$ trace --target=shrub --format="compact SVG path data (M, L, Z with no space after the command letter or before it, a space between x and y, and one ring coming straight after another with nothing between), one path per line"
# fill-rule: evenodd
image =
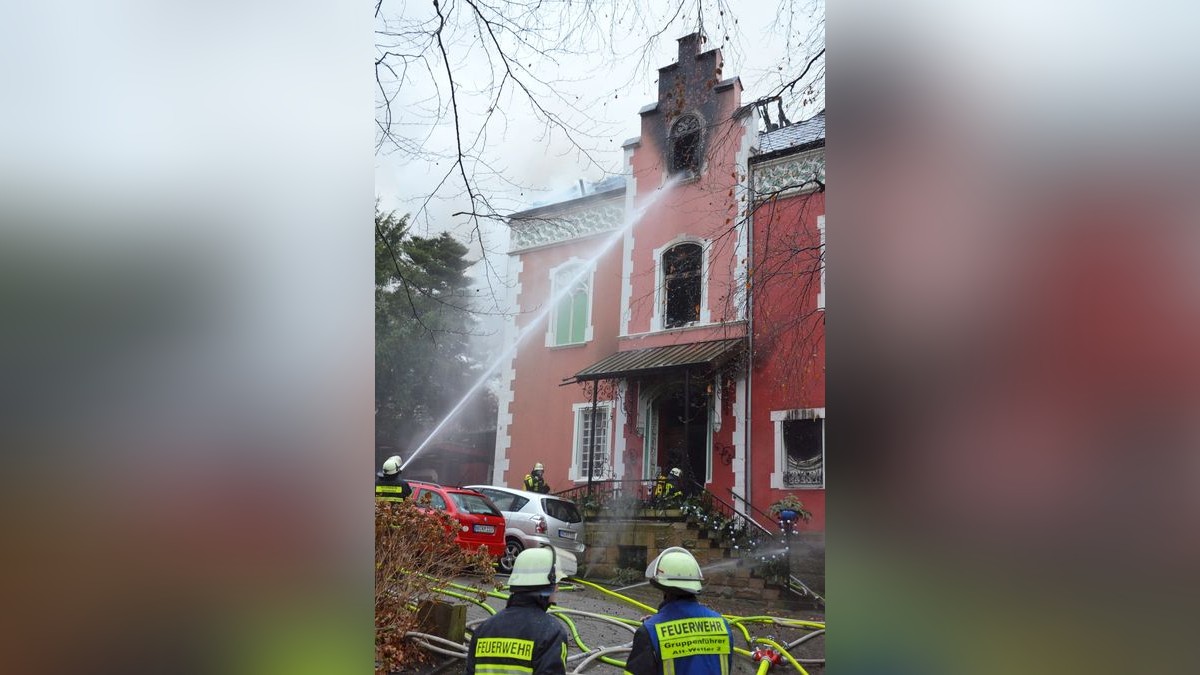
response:
M435 590L439 582L469 573L482 573L481 588L494 587L494 571L491 557L483 550L468 553L454 542L458 523L444 513L421 511L411 501L393 502L377 501L375 515L375 593L376 673L386 673L399 670L401 666L425 661L430 656L403 636L417 626L415 609L419 601L439 597Z

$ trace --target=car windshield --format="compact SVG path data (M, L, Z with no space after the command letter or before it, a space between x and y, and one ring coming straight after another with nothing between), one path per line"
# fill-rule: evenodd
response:
M483 514L500 516L501 514L486 498L480 495L452 492L450 495L459 510L472 514Z
M553 518L570 523L575 523L582 522L583 518L580 512L574 503L567 501L558 499L544 498L542 501L543 508L546 514Z

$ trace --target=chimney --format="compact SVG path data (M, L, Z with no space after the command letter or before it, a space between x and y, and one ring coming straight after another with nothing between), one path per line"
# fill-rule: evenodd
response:
M701 50L702 37L700 33L693 33L678 39L678 64L686 64L689 60L694 60Z
M580 197L585 196L585 183L583 179L579 179L579 187Z

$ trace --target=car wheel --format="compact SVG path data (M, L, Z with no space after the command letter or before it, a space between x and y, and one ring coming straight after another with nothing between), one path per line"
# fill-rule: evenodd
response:
M514 539L507 539L506 544L505 551L499 562L498 566L501 573L507 574L511 574L515 560L518 555L524 548L518 540Z

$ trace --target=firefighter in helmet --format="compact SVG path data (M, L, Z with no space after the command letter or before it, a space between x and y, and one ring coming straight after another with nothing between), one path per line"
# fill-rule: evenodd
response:
M647 618L635 633L624 671L628 675L726 675L731 672L733 639L729 624L720 614L700 603L696 596L702 589L703 577L699 564L690 552L680 547L670 547L661 552L646 569L646 577L653 586L663 592L663 600L657 613Z
M550 492L549 486L544 479L544 468L542 463L538 462L534 466L531 472L524 477L524 490L545 494Z
M502 675L506 673L527 673L531 675L566 675L567 635L562 623L545 613L552 601L560 575L556 567L556 555L552 547L524 549L515 559L509 581L510 595L505 608L474 629L468 652L465 675Z
M661 502L668 503L681 501L684 496L682 488L682 472L680 468L675 467L670 470L669 475L666 479L662 489Z
M408 498L412 493L411 486L401 477L402 463L400 456L394 455L384 461L382 468L376 475L376 481L375 494L377 499L387 501L402 501Z

